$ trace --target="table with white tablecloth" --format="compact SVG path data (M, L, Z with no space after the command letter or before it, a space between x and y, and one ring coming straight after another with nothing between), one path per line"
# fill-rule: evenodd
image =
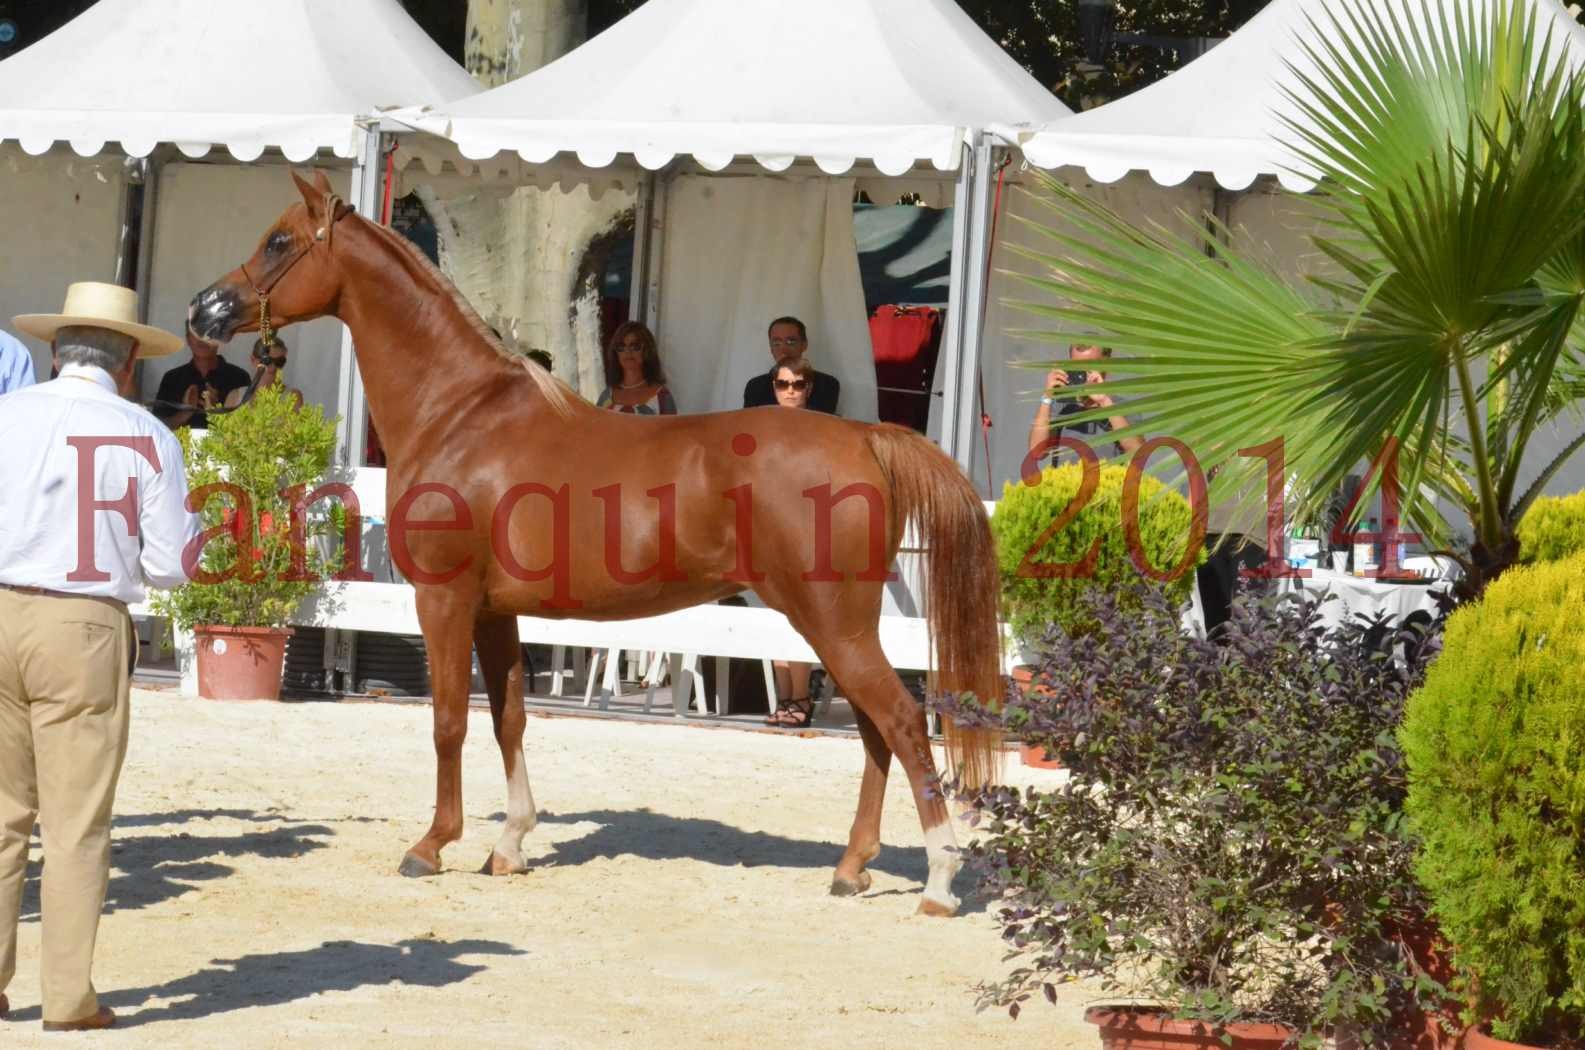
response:
M1379 579L1363 578L1329 569L1315 568L1308 579L1282 579L1277 585L1280 594L1300 594L1315 600L1329 594L1321 608L1322 621L1330 629L1360 615L1373 619L1385 615L1392 626L1401 626L1413 613L1422 612L1429 618L1434 618L1438 608L1437 596L1451 588L1451 582L1441 579L1427 579L1422 582L1387 583Z

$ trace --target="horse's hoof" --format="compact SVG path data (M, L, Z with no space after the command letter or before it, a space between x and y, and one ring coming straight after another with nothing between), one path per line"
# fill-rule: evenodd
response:
M960 903L955 897L949 902L943 902L927 896L922 899L917 910L917 914L931 917L946 918L956 916Z
M834 876L830 889L830 895L840 897L850 897L857 896L867 891L872 883L872 879L868 871L861 871L856 880L847 880L840 876Z
M478 873L493 876L502 876L524 874L529 870L526 863L510 861L492 850Z
M438 866L430 863L412 853L408 853L404 857L398 869L400 875L411 878L431 877L438 874Z

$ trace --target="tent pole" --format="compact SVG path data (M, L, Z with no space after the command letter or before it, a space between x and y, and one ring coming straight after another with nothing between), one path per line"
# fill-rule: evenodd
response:
M972 478L977 407L978 375L980 365L987 286L993 160L991 138L977 133L972 148L966 147L955 198L953 243L949 284L949 322L942 354L944 369L941 446Z
M117 255L113 281L121 286L137 290L142 282L142 274L136 269L142 253L133 251L133 246L142 237L142 223L134 233L132 219L134 212L141 213L149 169L147 158L126 158L122 165L124 183L122 189L119 212Z
M130 286L137 292L138 319L142 323L148 323L149 313L152 262L154 257L154 243L159 195L158 186L163 166L160 156L160 151L157 147L150 155L142 160L141 190L142 196L137 258L131 263L133 280ZM135 367L135 389L142 391L145 363L140 360ZM119 248L123 256L117 263L117 277L119 283L126 271L125 240ZM128 194L133 191L129 185Z
M656 174L651 172L645 174L639 185L635 207L634 242L631 262L628 321L642 321L646 319L650 230L650 215L656 191Z
M937 372L941 379L943 400L940 418L940 447L952 458L961 463L958 432L959 414L956 407L961 397L962 380L960 366L963 345L968 251L968 235L972 210L975 154L973 150L965 146L960 148L960 164L954 199L953 226L949 265L948 310Z
M963 313L964 333L960 357L961 395L957 403L959 417L956 432L959 444L957 458L966 475L974 477L974 458L980 411L978 400L987 301L995 166L992 139L982 132L975 141L975 197L969 232L969 264ZM989 479L992 464L986 463L984 467Z
M151 284L151 272L154 256L159 200L159 185L165 164L160 150L156 149L145 160L141 225L135 287L138 293L140 319L147 324Z
M664 262L668 182L661 170L651 176L651 187L645 212L644 253L643 261L644 285L641 295L644 311L641 318L658 338L660 331L661 291Z

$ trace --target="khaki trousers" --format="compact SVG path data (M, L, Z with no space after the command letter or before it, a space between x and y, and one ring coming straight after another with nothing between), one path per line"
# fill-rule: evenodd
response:
M37 817L43 839L41 984L43 1020L63 1023L92 1015L99 1009L90 969L108 881L112 803L128 740L130 675L136 652L131 620L123 605L109 600L23 593L0 587L0 991L8 985L16 970L16 940L30 836Z

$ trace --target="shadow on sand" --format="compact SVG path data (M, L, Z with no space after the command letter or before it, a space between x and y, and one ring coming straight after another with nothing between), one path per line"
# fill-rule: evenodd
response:
M99 998L118 1013L117 1027L133 1027L165 1021L187 1021L244 1009L278 1006L325 993L343 992L395 982L414 987L438 988L458 983L487 968L483 963L462 963L462 956L520 956L527 952L501 942L475 939L451 942L411 938L391 945L332 940L312 949L245 955L239 958L214 960L208 968L166 984L108 991ZM37 1006L13 1012L13 1023L39 1019ZM162 1000L162 1005L143 1008L151 1000Z
M743 829L711 819L675 817L645 809L628 810L602 810L567 813L539 813L541 823L569 825L591 822L599 827L580 838L551 844L548 856L531 863L531 867L576 866L597 859L633 856L649 860L688 859L721 866L766 867L834 870L845 846L833 843L799 839ZM868 869L918 883L921 891L929 870L923 848L885 847ZM975 877L965 868L954 881L953 892L963 899L962 913L984 911L985 903L974 893ZM524 844L532 847L532 837Z
M255 857L270 859L292 859L323 847L335 831L327 824L292 821L282 815L241 810L183 810L160 814L135 814L113 818L111 873L104 913L149 907L193 891L195 884L233 875L235 868L221 861L228 858ZM40 913L40 883L43 867L43 851L37 838L31 845L22 905L22 921L37 921ZM195 834L180 830L181 825L212 818L280 825L265 831L246 831L233 834ZM169 827L171 832L128 836L115 834L119 829Z

